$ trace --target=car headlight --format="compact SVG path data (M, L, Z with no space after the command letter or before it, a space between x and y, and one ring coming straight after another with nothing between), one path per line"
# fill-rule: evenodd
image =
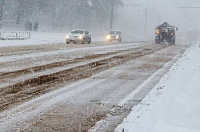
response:
M120 36L116 36L117 40L119 37Z
M109 40L111 37L110 35L107 35L106 38L107 39Z
M71 38L67 35L66 38L67 39Z
M80 34L79 39L83 39L83 36L81 35Z

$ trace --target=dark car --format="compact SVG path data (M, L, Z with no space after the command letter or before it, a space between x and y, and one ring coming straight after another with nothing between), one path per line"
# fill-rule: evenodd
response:
M162 43L162 42L164 43L175 44L176 38L175 30L178 30L178 28L175 29L175 26L172 26L170 25L166 22L156 28L155 37L155 43L158 44Z

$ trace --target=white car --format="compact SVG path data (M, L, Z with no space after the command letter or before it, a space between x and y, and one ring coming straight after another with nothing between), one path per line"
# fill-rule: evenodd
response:
M122 42L122 38L121 31L117 30L113 30L109 32L106 37L107 42L112 42L113 40L117 40L118 42Z
M75 44L76 43L80 43L84 44L86 41L89 45L91 42L91 35L87 30L83 29L74 29L76 30L72 30L66 37L66 42L68 45L71 41L72 42Z

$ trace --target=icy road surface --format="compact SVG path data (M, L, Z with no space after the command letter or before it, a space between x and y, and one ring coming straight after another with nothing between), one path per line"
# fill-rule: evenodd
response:
M54 46L50 46L40 50L37 46L20 47L17 51L14 47L9 53L10 48L0 49L9 51L1 53L1 63L0 67L2 72L0 78L0 105L1 110L0 119L0 130L5 131L86 131L90 129L102 131L112 131L129 113L131 108L142 100L151 89L185 51L186 47L178 45L172 46L167 45L143 44L123 44L82 45L66 45ZM100 124L105 118L106 126ZM135 91L135 94L130 94ZM143 83L148 80L145 84ZM16 52L11 52L13 50ZM111 120L106 120L108 118ZM99 120L100 122L96 124Z
M116 128L115 132L122 132L124 129L124 132L199 132L200 130L200 69L200 60L199 62L200 54L200 48L197 44L190 47L184 55L169 71L160 81L146 97L142 102L133 108L129 116L125 119L121 125Z

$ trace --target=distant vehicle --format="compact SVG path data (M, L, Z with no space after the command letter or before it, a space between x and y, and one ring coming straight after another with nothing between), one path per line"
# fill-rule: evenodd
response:
M66 43L69 44L71 42L75 43L73 44L80 43L84 44L86 41L89 45L91 42L91 35L87 30L83 29L74 29L76 30L72 30L66 37Z
M108 42L112 42L113 40L117 40L118 42L122 42L122 38L121 31L116 31L118 30L114 31L115 30L111 31L107 34L106 39Z
M155 42L156 44L160 44L161 42L173 44L174 46L176 39L175 30L178 30L178 28L175 29L175 26L172 26L170 25L166 22L156 28L155 37Z

